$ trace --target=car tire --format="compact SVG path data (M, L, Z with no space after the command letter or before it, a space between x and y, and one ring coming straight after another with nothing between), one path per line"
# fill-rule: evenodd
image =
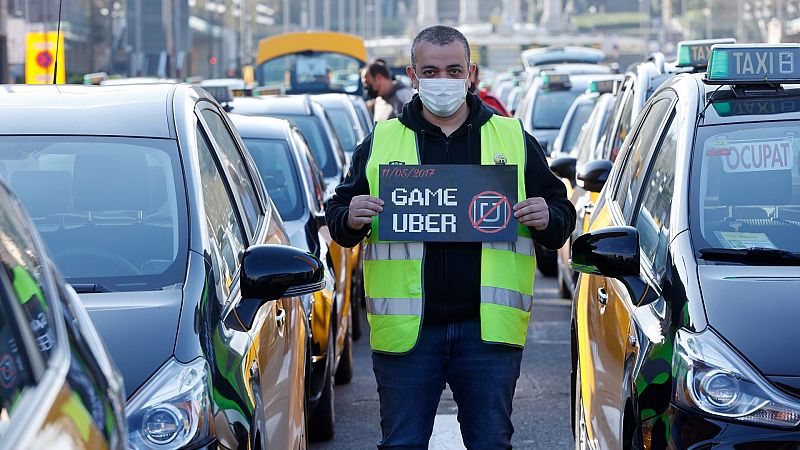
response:
M541 274L548 277L552 277L557 275L557 253L554 251L543 247L535 243L535 251L537 267Z
M352 345L353 337L351 332L348 332L346 336L338 366L335 375L335 384L340 385L347 384L351 382L353 374L353 364ZM351 329L352 327L352 321L351 323Z
M335 416L334 388L335 340L335 335L334 331L335 323L331 319L331 328L329 332L327 353L326 354L326 373L321 395L318 403L309 421L309 439L313 442L318 442L327 441L333 438L334 434Z
M575 401L573 407L573 414L575 426L574 433L574 442L576 450L585 450L589 449L588 436L586 429L586 418L582 400L580 366L579 359L576 363L575 386L574 385L575 393Z

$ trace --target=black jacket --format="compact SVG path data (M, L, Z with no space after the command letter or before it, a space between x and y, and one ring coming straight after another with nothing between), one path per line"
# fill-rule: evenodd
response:
M424 322L429 323L448 323L479 317L481 249L481 243L425 243L424 282ZM492 117L492 112L476 95L468 94L467 98L470 114L464 124L448 138L441 130L424 119L421 109L422 105L418 96L405 106L399 119L405 126L419 133L421 164L480 164L480 127ZM532 136L526 133L527 161L525 171L525 188L528 197L543 197L549 206L550 218L548 229L541 231L531 230L534 240L545 247L556 249L564 244L575 226L576 214L574 207L566 197L566 189L562 181L552 174L540 145ZM355 149L350 170L326 206L326 217L332 237L340 245L351 247L359 243L371 229L367 226L357 232L346 225L350 200L357 195L369 195L369 188L365 170L370 151L372 135L370 135Z

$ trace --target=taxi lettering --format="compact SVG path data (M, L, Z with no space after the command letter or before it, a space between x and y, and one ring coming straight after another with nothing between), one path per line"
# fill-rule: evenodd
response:
M792 165L792 149L791 144L787 141L749 143L738 145L729 145L725 152L719 152L720 157L724 155L724 170L729 173L755 171L783 170L790 169Z
M789 74L794 72L794 54L790 52L750 51L734 51L730 53L734 58L735 72L740 75L762 75L766 76L774 73Z
M690 46L688 47L691 54L691 61L707 61L710 56L711 45L699 45L697 46Z

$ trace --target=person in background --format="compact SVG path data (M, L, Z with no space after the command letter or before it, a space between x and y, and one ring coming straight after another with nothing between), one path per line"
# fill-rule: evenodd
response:
M374 61L365 69L363 80L365 90L370 98L375 98L374 119L377 122L392 119L398 117L403 108L403 106L411 100L414 94L413 90L401 82L393 79L392 75L385 63Z
M480 81L478 65L475 65L475 71L471 78L471 84L469 90L472 93L479 96L483 103L491 109L498 115L507 117L511 117L511 115L506 108L502 101L489 92L487 88L480 89L479 87Z

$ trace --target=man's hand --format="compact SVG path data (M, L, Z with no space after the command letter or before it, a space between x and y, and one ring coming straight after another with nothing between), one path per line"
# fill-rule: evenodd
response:
M348 210L347 225L354 230L361 230L364 226L373 223L373 217L382 212L384 201L378 198L366 195L359 195L352 198Z
M544 198L538 197L533 197L517 203L513 208L514 215L519 221L523 225L535 228L538 232L546 229L549 223L549 208Z

